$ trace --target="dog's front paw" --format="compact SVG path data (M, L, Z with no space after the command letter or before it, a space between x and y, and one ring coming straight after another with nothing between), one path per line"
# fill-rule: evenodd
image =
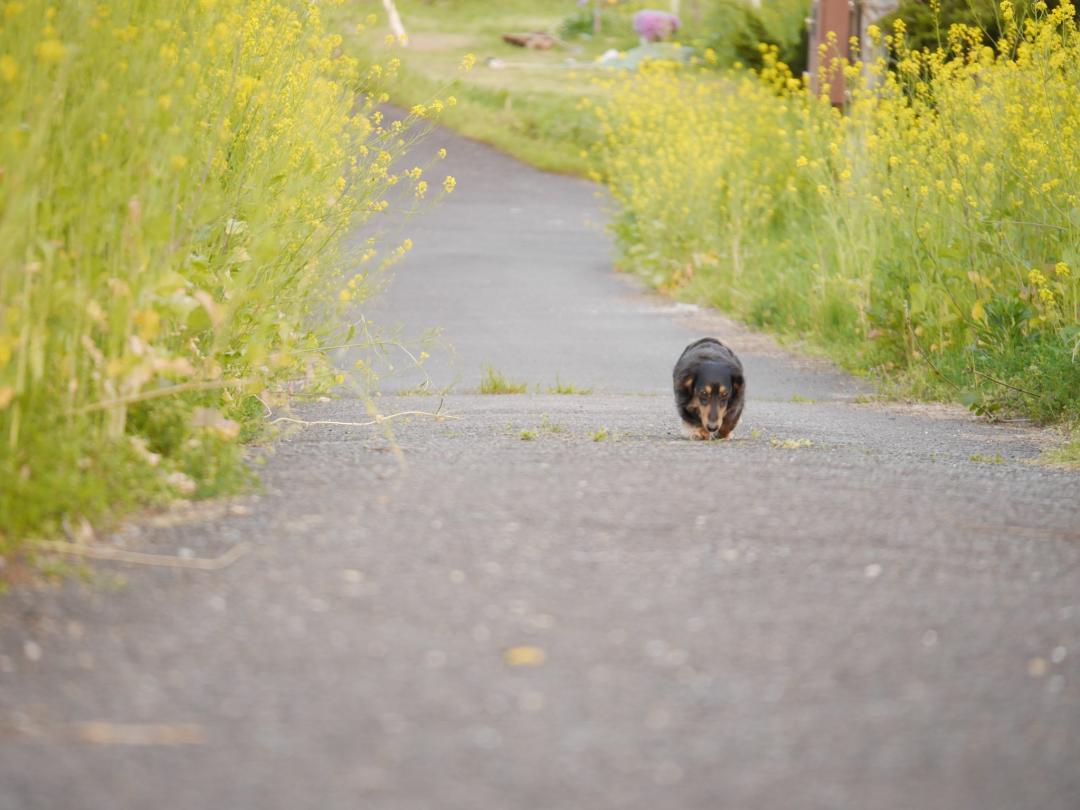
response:
M709 431L703 427L684 422L682 426L683 435L692 440L707 440L711 437Z

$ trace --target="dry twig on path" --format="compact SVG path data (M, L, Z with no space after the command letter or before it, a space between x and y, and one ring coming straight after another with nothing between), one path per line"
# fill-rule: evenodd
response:
M106 546L97 546L61 541L39 541L35 546L47 551L94 559L142 565L203 570L221 570L231 565L251 550L251 544L246 542L239 543L217 558L203 558L138 552Z
M281 422L286 422L306 426L325 425L355 427L367 427L381 424L402 416L425 416L433 418L438 421L449 420L459 420L461 417L441 412L444 400L440 399L439 405L435 412L421 411L404 411L386 415L376 414L373 420L362 422L356 422L329 420L305 420L292 417L280 416L272 419L267 423L271 425ZM272 415L272 410L264 403L269 415Z

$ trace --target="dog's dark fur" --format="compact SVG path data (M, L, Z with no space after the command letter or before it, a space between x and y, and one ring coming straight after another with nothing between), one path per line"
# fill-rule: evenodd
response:
M683 423L684 431L688 437L697 439L728 438L735 427L742 413L745 395L745 377L741 363L731 350L717 339L703 338L688 345L675 365L673 379L676 404Z

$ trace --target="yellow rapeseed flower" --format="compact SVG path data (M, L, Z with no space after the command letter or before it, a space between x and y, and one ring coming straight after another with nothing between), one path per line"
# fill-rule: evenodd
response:
M18 66L14 59L9 54L0 55L0 78L9 83L13 83L18 76L19 70Z
M56 63L62 60L66 52L66 48L60 40L53 38L42 40L35 46L35 54L40 61L44 63Z

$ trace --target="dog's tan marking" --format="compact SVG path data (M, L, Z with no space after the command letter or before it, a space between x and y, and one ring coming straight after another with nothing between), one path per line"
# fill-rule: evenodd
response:
M695 399L688 408L696 415L700 427L704 430L706 422L708 406L707 404L703 404L699 399Z
M681 382L681 386L684 388L689 388L693 386L694 380L694 375L687 375Z

